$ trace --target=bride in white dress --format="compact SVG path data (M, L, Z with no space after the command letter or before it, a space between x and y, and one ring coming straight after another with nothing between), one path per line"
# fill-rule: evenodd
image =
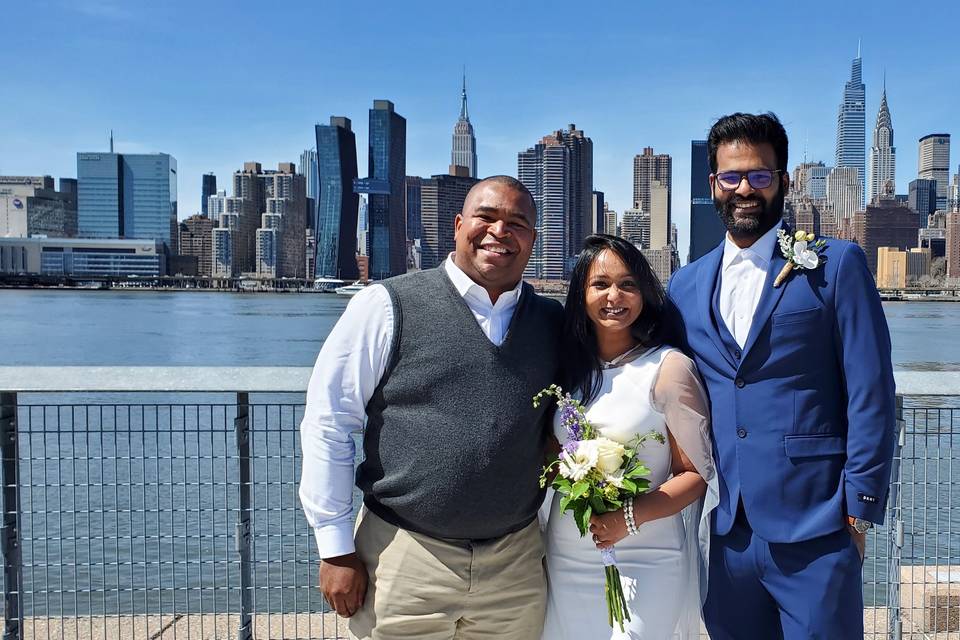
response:
M581 538L571 514L559 514L559 496L553 496L546 527L546 560L549 589L543 640L658 640L699 637L701 597L706 593L706 560L709 556L709 513L717 502L717 484L709 435L707 400L693 362L679 351L663 345L664 291L639 250L621 238L599 235L589 237L574 269L566 304L564 387L585 402L587 419L606 437L625 444L638 435L656 431L665 436L663 444L647 439L638 456L650 470L650 490L634 500L633 513L638 533L629 536L623 510L592 517L591 536ZM604 598L604 574L599 549L613 545L630 616L624 631L609 626ZM556 419L553 432L562 445L566 432Z

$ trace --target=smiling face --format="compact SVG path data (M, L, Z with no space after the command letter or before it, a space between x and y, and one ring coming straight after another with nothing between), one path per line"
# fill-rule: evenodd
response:
M632 326L643 310L643 297L635 275L618 255L609 249L605 249L597 255L590 267L586 281L585 302L587 316L593 324L599 337L605 332L630 332Z
M709 177L715 205L720 216L731 237L736 241L746 242L746 247L777 224L782 217L784 198L789 186L788 175L775 173L774 178L768 187L756 190L746 178L742 179L736 189L724 192L717 183L716 175L726 172L747 172L760 169L777 170L777 159L773 146L766 142L756 145L745 142L734 141L718 145L716 155L717 171Z
M500 294L515 287L521 278L532 251L536 235L535 226L536 213L533 203L527 194L509 185L491 180L479 184L468 194L462 213L456 217L455 226L456 251L454 257L455 264L475 282L486 289L492 301L496 301Z

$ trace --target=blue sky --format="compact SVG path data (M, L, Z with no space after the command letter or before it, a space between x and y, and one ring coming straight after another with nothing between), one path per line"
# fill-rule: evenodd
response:
M77 151L104 150L112 127L118 152L169 152L178 160L180 217L199 211L201 174L212 170L229 191L230 174L246 161L297 162L303 149L314 145L312 125L339 114L352 118L357 133L361 175L365 175L367 112L375 98L391 99L408 122L407 174L427 176L447 170L451 133L458 114L461 67L467 67L471 119L476 129L480 174L516 173L516 154L550 131L574 123L594 140L596 186L620 213L632 199L632 157L647 146L674 157L673 211L685 257L688 231L690 139L703 138L713 120L726 112L774 110L784 121L791 139L790 167L806 157L833 163L837 107L860 36L867 93L868 146L878 107L884 68L895 134L898 193L916 176L918 137L942 131L954 136L951 175L960 163L960 49L954 33L960 21L959 2L839 2L831 4L764 2L443 2L246 2L80 0L40 1L5 6L5 32L0 44L6 82L0 107L0 174L75 176Z

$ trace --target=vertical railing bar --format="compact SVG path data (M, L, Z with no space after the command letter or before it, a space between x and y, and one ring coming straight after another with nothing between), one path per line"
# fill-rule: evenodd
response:
M4 640L24 640L22 599L23 581L21 561L19 471L18 467L19 455L17 424L18 401L16 393L0 392L0 459L3 500L2 549L4 568Z
M200 414L200 407L197 403L194 407L196 436L197 468L197 497L196 501L197 509L197 581L199 592L198 598L200 619L200 638L205 637L205 611L203 601L204 588L203 575L203 542L202 475L201 470L204 464L201 445Z
M900 547L897 534L900 526L900 503L901 463L906 425L903 413L903 396L899 394L896 397L896 443L892 462L890 492L888 502L892 507L888 537L888 629L894 639L899 640L898 630L901 617L899 598L900 574Z
M251 509L251 470L250 447L250 416L249 393L237 393L237 417L235 421L236 442L239 466L239 507L236 528L236 546L240 561L240 589L241 603L239 626L237 636L238 640L253 640L252 628L251 557L250 539L251 535L250 513Z
M182 502L184 513L183 523L184 535L184 567L183 571L184 581L184 614L188 621L187 628L187 638L192 637L192 624L190 624L191 612L191 593L190 578L191 574L189 564L191 556L190 551L191 538L190 533L190 513L188 496L189 488L188 466L187 435L188 431L186 422L185 407L181 405L181 410L182 456L182 477L183 487ZM170 413L171 429L173 421L174 407L170 407Z

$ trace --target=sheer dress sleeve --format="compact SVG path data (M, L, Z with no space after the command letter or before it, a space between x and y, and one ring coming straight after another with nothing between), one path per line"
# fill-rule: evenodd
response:
M710 514L719 502L719 491L711 437L709 402L694 362L679 351L671 350L662 359L659 371L651 388L651 405L664 416L667 428L677 444L694 466L707 485L705 495L681 511L685 533L684 551L687 555L689 571L686 590L683 595L684 609L679 622L676 637L693 640L699 637L701 608L706 595L710 537Z

